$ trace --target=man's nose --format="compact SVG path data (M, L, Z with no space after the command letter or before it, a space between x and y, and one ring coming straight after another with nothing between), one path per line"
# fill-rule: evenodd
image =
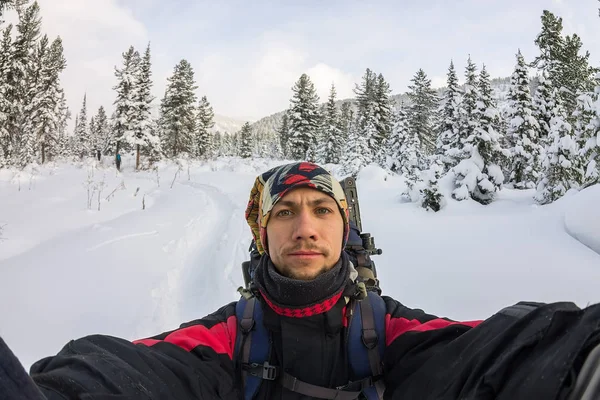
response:
M314 218L309 211L303 211L298 213L295 220L295 224L294 237L299 240L306 239L317 239L317 232L315 228Z

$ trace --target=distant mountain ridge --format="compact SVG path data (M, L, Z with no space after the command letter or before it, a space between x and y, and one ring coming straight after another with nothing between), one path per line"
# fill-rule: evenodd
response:
M281 123L281 120L286 110L282 110L282 111L266 116L251 124L251 126L255 135L268 136L275 134ZM490 81L493 92L493 96L498 103L498 108L503 109L506 104L510 82L510 77L506 77L504 78L495 78ZM393 95L391 97L395 102L397 106L403 103L410 103L407 93L402 93ZM348 98L337 101L338 106L345 102L350 102L354 103L355 99L353 98ZM440 98L447 87L435 88L435 91ZM532 79L530 83L530 86L532 90L532 96L536 80ZM462 89L463 85L460 86Z

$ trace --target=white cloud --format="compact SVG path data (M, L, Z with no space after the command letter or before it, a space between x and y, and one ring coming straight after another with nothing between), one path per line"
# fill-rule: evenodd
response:
M335 84L337 95L337 99L343 99L355 96L353 90L356 80L352 75L341 70L319 62L318 64L308 69L307 74L315 85L316 90L321 102L325 102L328 98L330 93L331 83Z
M121 65L121 55L131 43L144 49L147 38L147 32L143 24L132 15L131 11L119 5L116 0L54 0L40 3L42 22L42 33L48 34L52 41L57 35L62 38L67 67L61 77L73 118L80 108L84 93L87 92L88 116L94 114L100 105L110 108L115 96L112 88L115 84L114 67ZM60 2L60 6L52 3Z

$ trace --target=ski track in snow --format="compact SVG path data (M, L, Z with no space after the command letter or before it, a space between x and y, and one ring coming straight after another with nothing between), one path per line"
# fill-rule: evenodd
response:
M92 251L113 243L124 240L143 236L150 236L158 234L158 231L154 230L155 231L145 232L135 233L121 236L105 241L87 249L88 251Z
M160 285L152 290L152 297L155 302L151 325L164 327L169 326L174 328L183 322L199 318L215 310L223 304L223 298L235 298L236 289L240 284L239 277L235 276L236 259L248 257L244 253L243 238L248 233L243 218L243 213L227 194L215 186L193 181L186 181L179 184L192 188L199 199L197 206L201 211L200 216L191 218L186 224L182 236L168 242L162 250L172 255L175 261L172 267L167 271L166 278ZM216 292L224 296L212 296Z

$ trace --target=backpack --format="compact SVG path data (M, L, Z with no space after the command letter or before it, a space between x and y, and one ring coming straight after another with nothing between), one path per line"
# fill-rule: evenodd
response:
M350 321L348 327L347 353L351 371L359 379L337 388L325 388L301 381L268 362L271 348L269 333L263 323L263 314L262 307L257 297L253 295L242 296L236 305L236 315L241 334L237 335L234 356L237 371L242 371L242 377L244 400L251 400L258 393L262 380L279 380L282 386L290 390L304 395L326 399L354 400L362 396L368 400L383 400L384 385L382 363L385 347L385 320L386 310L384 300L375 291L369 291L362 300L351 298L347 305L350 315Z
M373 237L368 233L361 233L361 223L355 181L350 177L340 182L345 192L350 212L350 229L348 241L344 250L358 273L357 285L362 293L358 296L351 297L346 305L350 319L348 326L347 353L351 371L358 379L342 387L334 388L321 387L301 381L268 362L271 350L269 333L263 324L263 313L261 304L251 287L255 271L261 257L253 240L250 246L250 260L242 263L242 271L246 288L238 288L242 296L236 305L236 315L241 334L236 337L234 357L237 371L241 370L243 384L244 400L251 400L258 393L262 380L279 380L283 387L304 395L326 399L354 400L362 396L368 400L383 399L384 385L382 377L383 372L381 362L385 348L385 321L386 309L379 286L375 265L369 256L381 254L381 249L376 249Z

